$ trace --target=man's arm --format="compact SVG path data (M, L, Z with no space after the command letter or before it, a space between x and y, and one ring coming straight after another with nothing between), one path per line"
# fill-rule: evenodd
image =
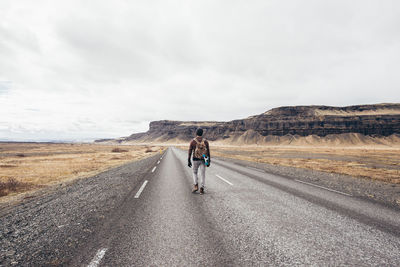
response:
M191 156L193 149L192 142L191 141L189 145L188 156L188 160L192 159L191 158Z
M191 155L193 150L192 141L189 146L188 155L188 167L191 167L192 166L191 159Z
M207 155L209 159L210 161L211 159L210 150L209 146L209 142L207 140L205 143L207 150Z

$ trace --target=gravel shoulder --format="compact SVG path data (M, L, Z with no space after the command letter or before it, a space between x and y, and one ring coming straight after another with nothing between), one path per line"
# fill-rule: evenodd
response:
M33 266L54 266L66 266L81 247L94 235L94 231L118 206L131 191L135 189L138 183L148 172L160 156L157 154L151 157L114 168L90 178L80 179L69 185L53 188L44 192L39 192L31 198L19 204L1 208L0 213L0 266Z
M284 166L235 159L224 157L214 157L227 161L244 166L248 166L264 170L265 172L296 179L348 193L354 196L377 202L400 210L400 184L393 184L380 181L363 179L346 175L342 175L333 173L329 173L313 170Z

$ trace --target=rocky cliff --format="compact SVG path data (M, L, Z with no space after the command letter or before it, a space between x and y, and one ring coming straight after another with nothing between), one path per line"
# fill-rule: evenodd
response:
M329 135L355 133L367 136L389 136L395 134L400 134L400 104L377 104L375 105L364 105L341 107L319 106L292 106L275 108L262 114L243 119L235 120L227 122L189 122L163 120L151 122L149 130L144 133L133 134L131 136L119 139L120 142L127 141L138 141L142 142L178 140L186 141L192 139L197 127L204 128L207 139L212 141L228 139L235 140L240 137L245 138L248 142L271 138L275 136L310 136L323 137Z

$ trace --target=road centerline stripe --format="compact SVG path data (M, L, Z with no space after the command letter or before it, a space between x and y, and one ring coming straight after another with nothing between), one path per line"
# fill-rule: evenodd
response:
M135 198L139 198L146 185L148 182L146 179L134 197Z
M232 186L233 184L219 175L217 173L216 176L225 182Z
M155 166L152 170L153 173L155 171L157 167Z
M158 165L160 163L160 159L157 163Z
M105 248L101 248L103 249L99 249L96 254L92 260L89 264L88 267L97 267L104 256L106 252L109 249Z
M333 192L348 196L352 197L352 195L339 191L325 187L310 183L295 179L295 181L305 184L316 187L327 190Z

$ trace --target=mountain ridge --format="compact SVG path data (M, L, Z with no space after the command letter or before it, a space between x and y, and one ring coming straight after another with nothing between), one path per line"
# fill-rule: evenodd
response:
M281 139L286 136L303 137L314 136L315 140L331 136L332 141L334 135L352 135L357 139L363 138L354 136L360 135L371 137L387 137L400 134L400 103L384 103L380 104L359 105L340 107L318 105L302 106L285 106L271 109L263 113L245 118L225 122L213 121L182 121L162 120L150 122L148 132L137 133L113 140L118 143L131 142L169 142L173 140L188 141L193 138L195 130L199 127L204 128L207 139L211 141L221 141L227 143L240 143L255 144L268 142L274 139Z

